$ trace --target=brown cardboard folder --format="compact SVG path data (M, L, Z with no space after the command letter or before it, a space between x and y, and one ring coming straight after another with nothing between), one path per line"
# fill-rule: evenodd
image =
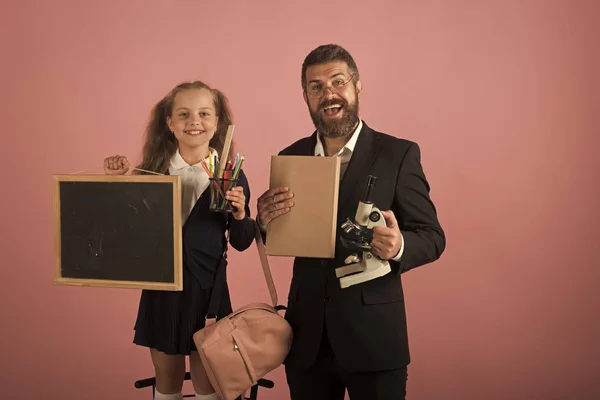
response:
M274 256L306 257L315 258L333 258L335 254L335 246L340 168L340 157L304 156L271 156L270 188L286 186L295 194L293 200L295 204L289 213L278 217L271 221L267 228L266 254Z

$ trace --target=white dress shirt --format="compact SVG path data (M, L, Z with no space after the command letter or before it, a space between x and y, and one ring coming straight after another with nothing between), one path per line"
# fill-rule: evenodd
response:
M363 126L362 120L359 120L359 124L348 141L340 151L334 155L342 158L342 163L346 162L347 164L351 158L361 130ZM325 156L325 153L323 145L320 139L320 135L317 133L317 142L315 146L314 155L317 156ZM403 253L404 247L404 239L401 233L401 244L399 252L392 260L399 261L401 258Z
M181 177L182 193L182 224L186 221L194 206L203 193L209 185L209 177L200 162L196 164L192 165L187 164L181 155L178 149L170 161L169 174L174 175L178 175ZM217 156L217 152L213 149L209 147L210 154L205 160L207 165L210 157Z

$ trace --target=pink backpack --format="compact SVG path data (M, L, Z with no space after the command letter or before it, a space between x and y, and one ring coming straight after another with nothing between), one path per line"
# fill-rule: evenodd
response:
M238 309L228 316L217 321L216 311L225 281L225 262L223 261L217 271L205 327L194 334L193 339L209 380L217 394L224 400L234 400L256 384L258 380L282 364L291 349L293 336L291 326L278 312L286 307L277 306L277 293L273 282L260 231L258 225L254 221L256 242L264 274L270 294L272 305L261 303L252 303Z

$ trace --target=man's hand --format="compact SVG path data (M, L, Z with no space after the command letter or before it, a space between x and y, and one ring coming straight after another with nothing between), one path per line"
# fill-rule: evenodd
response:
M289 200L294 196L288 188L278 187L269 190L259 197L257 202L258 214L257 222L265 228L273 219L289 212L294 205L294 202Z
M403 239L397 223L397 221L392 211L382 211L387 227L377 226L373 228L373 239L371 243L372 247L372 251L375 255L384 260L388 260L397 256L401 248Z

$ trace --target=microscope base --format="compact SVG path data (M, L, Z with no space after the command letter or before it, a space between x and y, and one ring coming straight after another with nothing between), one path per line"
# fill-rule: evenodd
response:
M341 288L346 288L353 285L361 283L381 277L392 271L387 261L381 260L369 253L365 253L362 260L336 269L336 277L340 279L340 284Z

